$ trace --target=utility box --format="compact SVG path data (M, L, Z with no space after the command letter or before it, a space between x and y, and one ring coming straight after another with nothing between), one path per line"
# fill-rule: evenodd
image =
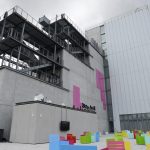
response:
M43 102L33 101L29 101L31 102L18 103L18 105L14 106L12 124L11 130L10 141L16 143L29 143L33 144L42 143L47 143L49 138L50 133L51 134L58 134L61 136L66 136L67 133L70 133L76 135L78 139L82 133L86 131L94 132L98 131L98 124L97 115L98 114L74 109L70 107L67 107L59 105ZM70 123L70 127L69 130L65 131L61 131L60 129L60 125L61 121L65 121Z

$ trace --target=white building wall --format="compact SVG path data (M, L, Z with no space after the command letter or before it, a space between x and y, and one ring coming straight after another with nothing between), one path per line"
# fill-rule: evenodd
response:
M62 105L61 104L66 102L67 100L68 104L66 105L70 106L69 91L60 89L35 79L28 77L7 69L1 69L0 72L0 129L4 129L4 137L8 139L10 133L11 121L12 117L13 105L18 102L30 101L34 100L34 96L40 93L42 93L46 98L47 96L47 100L51 100L53 103Z
M142 8L119 17L114 18L106 22L105 25L107 52L109 64L110 75L111 87L113 106L114 120L114 125L116 130L120 130L120 124L119 115L122 114L145 113L150 112L150 91L149 93L150 85L150 27L150 12L149 7L145 6L147 7Z

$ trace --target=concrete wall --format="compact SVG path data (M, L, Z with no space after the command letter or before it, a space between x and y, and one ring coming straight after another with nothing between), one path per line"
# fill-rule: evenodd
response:
M69 91L63 90L50 85L40 81L34 79L27 76L22 75L10 70L6 69L1 69L0 72L0 117L0 128L5 129L4 136L8 139L10 131L12 114L12 106L17 102L29 101L33 100L35 95L41 93L43 93L46 98L47 96L47 100L52 100L52 102L57 104L61 104L67 101L68 101L69 104Z
M44 143L48 142L49 133L50 134L58 134L64 136L68 133L72 133L77 136L77 139L84 131L88 131L95 132L98 130L97 115L95 114L84 112L57 107L44 104L40 104L36 103L35 104L31 104L19 105L14 107L13 117L10 140L11 142L24 143L30 143L34 144L39 143ZM66 120L66 112L67 114L67 120L70 121L70 131L66 132L61 132L59 128L60 123L61 119L61 113L62 115L62 121Z

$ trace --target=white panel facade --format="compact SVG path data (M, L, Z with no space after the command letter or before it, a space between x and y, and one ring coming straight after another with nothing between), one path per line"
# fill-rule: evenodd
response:
M150 12L149 7L145 7L137 10L127 14L123 16L117 17L110 20L105 23L106 42L107 48L107 52L109 64L110 76L112 96L114 116L114 124L116 130L120 130L120 124L119 115L122 114L145 113L150 112L150 91L149 93L150 85L150 44Z
M120 122L119 115L125 114L146 113L150 113L150 94L149 90L150 86L149 81L150 83L150 63L149 59L150 53L150 7L146 5L145 7L139 8L122 16L116 17L111 19L107 21L102 25L98 27L91 29L86 32L89 38L95 38L96 42L100 44L107 55L108 60L109 64L109 68L111 88L112 100L113 106L114 124L115 130L120 130ZM102 39L106 40L106 42L103 42ZM103 27L104 33L101 28L101 27Z

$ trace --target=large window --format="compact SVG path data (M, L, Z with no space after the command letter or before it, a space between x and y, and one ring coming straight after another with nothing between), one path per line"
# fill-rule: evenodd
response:
M121 130L132 130L136 129L146 131L150 130L150 125L149 127L150 121L150 113L140 113L138 114L130 114L120 115L120 120Z

